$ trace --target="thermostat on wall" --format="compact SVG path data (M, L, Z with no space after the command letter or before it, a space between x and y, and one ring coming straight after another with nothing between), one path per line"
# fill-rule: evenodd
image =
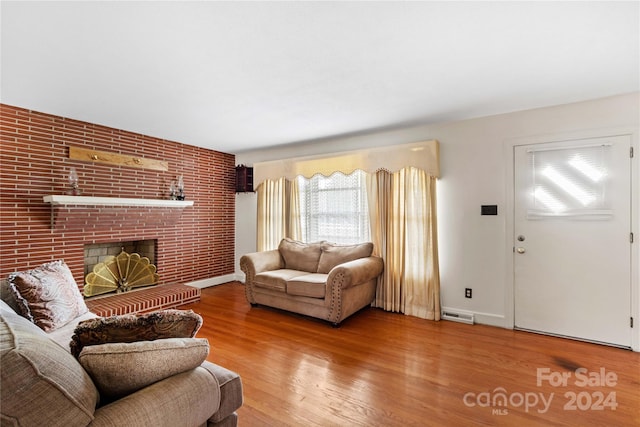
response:
M498 215L498 209L497 205L482 205L481 208L481 215Z

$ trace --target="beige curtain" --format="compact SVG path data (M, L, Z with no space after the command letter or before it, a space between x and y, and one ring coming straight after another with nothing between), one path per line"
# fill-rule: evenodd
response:
M289 180L281 178L276 180L264 180L257 188L257 251L263 251L276 249L283 238L288 237L294 239L299 239L301 234L299 201L297 180Z
M436 178L419 169L413 168L406 168L394 173L381 170L369 175L367 184L372 235L377 254L383 258L385 263L384 273L379 279L374 305L388 311L398 312L430 320L440 320L440 294L436 207Z

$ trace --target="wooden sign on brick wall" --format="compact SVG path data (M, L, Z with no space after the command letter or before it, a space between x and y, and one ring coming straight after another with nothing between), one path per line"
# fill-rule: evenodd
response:
M146 159L141 157L88 149L70 146L69 149L69 158L75 160L87 161L120 166L125 166L162 171L169 171L168 162L154 159Z

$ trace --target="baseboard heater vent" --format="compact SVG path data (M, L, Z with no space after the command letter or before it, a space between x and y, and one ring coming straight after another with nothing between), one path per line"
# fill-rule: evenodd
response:
M459 322L469 324L474 324L474 315L471 313L463 313L455 312L450 310L442 311L442 319L447 320Z

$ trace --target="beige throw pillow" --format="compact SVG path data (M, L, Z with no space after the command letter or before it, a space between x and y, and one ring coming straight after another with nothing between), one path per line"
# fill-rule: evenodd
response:
M207 339L187 338L170 338L151 341L142 341L130 343L114 343L88 346L83 348L79 356L78 360L92 379L100 392L102 398L109 400L116 399L134 392L163 379L199 367L209 354L209 345Z
M169 309L143 314L130 314L91 319L80 322L75 329L70 346L71 353L77 358L84 347L87 346L110 343L129 343L139 341L150 341L168 338L193 338L202 325L202 317L191 310L180 310Z
M8 278L9 285L15 296L21 314L45 331L49 332L63 326L79 316L89 311L69 268L62 259L44 264L34 269L10 274Z
M369 242L351 245L340 245L328 243L324 243L321 248L322 250L319 261L317 272L327 274L336 266L343 263L371 256L373 249L373 243Z
M318 267L318 263L321 253L321 246L323 242L306 243L286 238L281 241L278 249L285 262L285 268L288 269L297 270L306 272L315 273Z

